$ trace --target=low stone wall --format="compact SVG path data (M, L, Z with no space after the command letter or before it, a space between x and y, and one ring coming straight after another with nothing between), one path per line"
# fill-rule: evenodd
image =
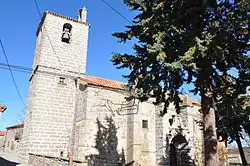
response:
M29 157L28 164L34 166L68 166L69 160L66 158L54 157L42 155L34 154L29 154ZM73 166L86 166L88 165L86 161L74 160L73 162Z

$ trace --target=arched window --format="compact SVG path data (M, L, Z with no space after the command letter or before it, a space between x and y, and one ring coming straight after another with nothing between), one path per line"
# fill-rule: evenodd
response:
M62 38L62 42L69 43L70 43L71 37L72 25L68 23L65 23L63 26Z

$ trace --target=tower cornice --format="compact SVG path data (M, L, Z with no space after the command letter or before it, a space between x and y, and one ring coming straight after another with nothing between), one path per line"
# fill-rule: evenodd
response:
M36 36L38 36L40 30L43 24L47 14L48 14L58 17L71 21L78 23L83 24L90 27L91 25L85 22L79 21L73 18L59 14L49 11L46 11L44 12L38 27L36 32Z

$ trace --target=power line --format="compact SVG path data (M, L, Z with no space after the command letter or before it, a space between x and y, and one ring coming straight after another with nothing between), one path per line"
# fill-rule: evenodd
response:
M25 71L30 72L32 72L32 68L18 65L15 65L9 64L9 66L13 69ZM0 62L0 67L5 68L3 67L8 67L8 64L6 63L4 63Z
M121 13L113 7L107 2L104 0L99 0L101 1L105 4L115 12L125 20L131 24L134 24L128 19Z
M47 36L50 44L53 51L53 52L57 58L58 61L62 67L63 68L64 66L56 52L56 51L53 45L47 30L46 26L44 24L44 29ZM42 14L38 5L37 0L34 0L35 5L38 13L41 18L42 18ZM79 65L76 60L76 58L73 59L75 59L76 66L78 71L78 75L80 73L80 69ZM75 57L75 53L74 56Z
M42 18L42 15L37 2L38 1L34 0L35 5L40 17Z
M11 67L12 71L14 71L21 72L30 74L32 72L23 70L12 68ZM9 70L9 68L7 67L0 66L0 69Z
M21 101L25 108L26 108L26 105L23 99L16 83L12 70L10 66L6 52L2 41L0 37L0 42L1 46L5 59L8 66L8 68L10 72L12 79L14 85L18 95Z
M57 58L58 61L62 67L63 67L63 66L62 62L61 62L59 57L57 55L51 40L49 36L48 32L45 25L44 24L44 29L47 36L50 44L54 53ZM37 2L38 1L34 0L35 5L39 15L42 20L42 15Z
M17 71L19 72L30 73L28 74L32 73L33 69L32 68L18 65L9 64L9 65L6 63L0 62L0 69L9 70L9 66L12 70L13 71Z

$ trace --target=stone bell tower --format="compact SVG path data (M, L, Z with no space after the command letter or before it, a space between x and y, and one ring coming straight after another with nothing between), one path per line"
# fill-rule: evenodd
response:
M79 10L78 19L75 19L48 11L44 12L43 16L36 32L37 38L35 54L33 66L34 71L30 78L29 97L25 119L23 136L21 146L21 156L24 162L28 160L28 153L46 155L58 157L66 157L69 150L69 143L72 136L72 129L75 110L75 100L77 87L76 84L76 79L83 76L86 70L87 45L88 37L89 24L86 23L87 10L84 8Z

